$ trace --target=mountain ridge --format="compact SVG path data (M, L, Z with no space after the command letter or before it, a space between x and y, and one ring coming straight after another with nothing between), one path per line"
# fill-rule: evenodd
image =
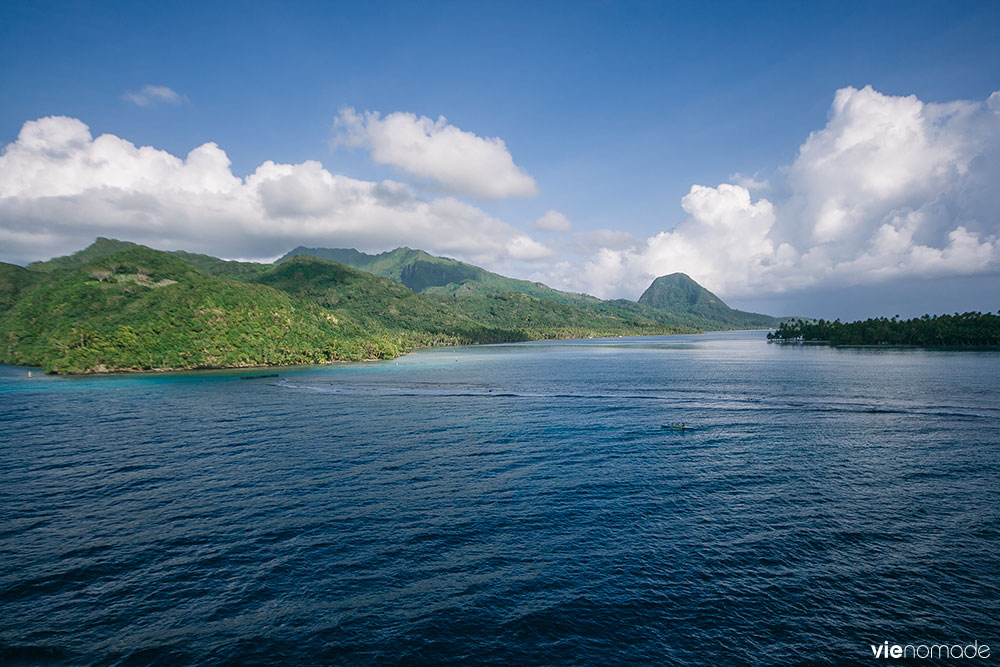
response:
M422 250L401 247L375 255L364 253L354 249L332 248L311 248L299 246L278 259L277 264L297 255L307 254L339 262L395 280L416 291L442 296L472 292L519 292L568 304L595 303L601 300L593 296L556 290L541 283L507 277L459 260L432 255Z
M330 260L300 255L272 264L231 261L184 251L161 251L129 242L101 238L77 253L25 266L0 265L0 362L40 367L55 374L289 365L390 358L419 347L554 338L576 338L695 332L691 327L677 322L675 317L630 302L627 307L589 297L567 303L518 291L497 291L506 286L533 286L538 295L556 293L546 287L501 276L453 260L441 261L421 251L405 250L405 262L397 262L399 278L418 276L430 294L416 292L401 283ZM443 265L484 279L476 284L434 285L453 274L435 272Z
M586 308L598 313L636 321L650 320L662 323L708 330L732 328L765 328L777 326L782 318L734 309L685 274L677 273L656 278L637 301L621 299L603 300L591 295L560 291L540 283L506 277L458 260L431 255L424 251L403 247L373 255L353 249L337 248L311 248L299 246L278 259L276 264L300 255L312 255L346 263L357 268L397 281L416 291L432 297L461 299L505 292L526 294L541 299Z

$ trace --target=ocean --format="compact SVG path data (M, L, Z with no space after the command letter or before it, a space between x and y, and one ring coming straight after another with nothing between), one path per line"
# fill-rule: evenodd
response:
M395 664L665 664L682 665L847 664L871 660L879 644L984 644L1000 649L1000 352L771 345L760 331L717 334L545 342L423 350L393 361L301 368L61 378L0 365L0 663L110 665Z

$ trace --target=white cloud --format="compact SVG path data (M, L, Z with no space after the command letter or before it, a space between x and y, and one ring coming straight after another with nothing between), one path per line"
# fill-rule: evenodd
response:
M725 184L715 188L694 185L682 201L682 206L690 217L673 231L661 233L645 241L616 248L609 242L572 274L576 277L576 289L604 297L626 294L634 297L643 291L656 276L679 271L689 274L710 290L728 294L733 285L739 285L748 280L776 255L776 247L767 237L775 218L773 205L767 200L752 202L748 190L740 186Z
M178 105L187 100L186 96L180 94L168 87L164 86L146 85L139 92L131 91L124 93L122 98L141 107L149 107L161 104Z
M448 124L442 115L435 121L425 116L418 117L412 113L396 112L382 117L376 112L357 113L354 109L344 108L335 120L334 146L345 145L369 149L375 163L393 165L418 181L448 193L465 195L484 200L491 200L536 195L538 191L534 179L514 162L503 140L499 138L484 138Z
M534 261L550 257L555 253L551 249L525 235L515 236L508 246L508 253L512 259L523 261Z
M151 147L138 147L110 133L93 138L84 122L69 117L49 117L25 123L16 141L8 145L0 159L0 245L3 261L23 262L79 250L100 234L166 248L182 248L229 257L267 258L298 244L378 250L409 245L500 269L514 262L531 262L551 255L550 249L480 209L450 197L424 199L404 183L363 181L331 173L312 160L296 165L265 162L244 180L233 175L227 154L212 142L195 148L184 159Z
M654 235L637 248L602 247L577 271L554 269L543 277L564 288L583 290L602 296L637 296L655 276L682 270L721 296L758 296L808 288L868 284L909 277L954 276L992 272L1000 269L1000 114L1000 94L994 93L986 102L923 103L915 97L886 96L868 87L860 90L848 87L837 91L827 125L806 138L794 163L786 169L789 195L773 202L763 198L753 201L748 185L760 188L761 182L692 187L681 203L687 217L671 231Z
M868 87L837 90L826 125L806 137L793 164L776 171L783 178L762 198L763 181L738 177L742 184L694 185L681 201L684 217L674 228L640 240L621 230L599 229L554 236L550 247L470 204L450 196L427 198L405 183L364 181L332 173L313 160L296 165L265 162L244 180L233 175L226 152L209 142L181 157L150 147L138 147L114 135L92 137L86 125L73 118L51 117L28 122L0 157L0 260L23 262L77 250L102 234L168 248L182 248L231 257L267 258L296 244L351 247L374 252L405 244L468 261L509 274L532 276L555 287L607 297L637 297L655 276L682 270L723 297L768 298L787 292L871 285L929 277L980 276L1000 269L1000 92L981 102L924 103L916 98L884 95ZM407 113L380 117L343 112L342 122L359 126L343 135L371 145L397 146L401 141L391 118L417 131L412 153L436 162L448 146L498 146L511 169L520 174L503 145ZM558 211L550 211L528 226L568 232L572 224ZM470 183L486 174L469 166Z
M572 228L572 223L567 216L556 210L549 210L539 218L529 224L530 227L544 231L561 232L569 232Z
M751 191L771 190L771 185L769 179L758 179L758 173L748 176L739 172L735 172L729 176L729 180L734 184L742 186Z

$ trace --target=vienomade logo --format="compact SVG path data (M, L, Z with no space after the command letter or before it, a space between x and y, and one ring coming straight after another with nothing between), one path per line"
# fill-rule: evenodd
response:
M954 644L890 644L887 640L881 644L870 645L874 657L898 659L905 658L919 658L940 659L944 658L965 659L971 659L975 658L986 659L990 658L990 647L984 644L980 644L978 640L966 645Z

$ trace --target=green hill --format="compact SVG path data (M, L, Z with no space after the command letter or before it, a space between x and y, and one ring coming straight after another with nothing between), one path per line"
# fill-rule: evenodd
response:
M348 316L370 329L378 331L394 331L406 340L422 342L426 344L492 342L550 338L612 336L633 333L672 333L692 330L676 327L655 318L620 317L611 312L603 313L518 292L494 292L464 287L449 296L419 294L398 282L332 261L302 254L290 256L260 277L259 281Z
M371 256L353 249L307 248L299 246L278 260L278 264L297 255L310 255L342 263L402 283L414 291L437 297L447 297L455 294L516 292L566 304L579 305L601 303L600 299L589 295L561 292L539 283L506 277L473 265L449 258L437 257L420 250L401 248Z
M340 316L347 317L367 330L393 334L406 346L491 342L524 338L521 333L495 331L443 304L419 294L396 282L343 264L307 255L298 255L276 265L263 266L263 272L254 280L301 299L313 302Z
M462 262L404 248L376 255L341 249L296 249L274 264L230 261L185 251L162 252L123 241L101 238L80 252L23 267L0 263L0 362L42 366L52 372L92 372L298 364L391 357L416 347L535 339L677 333L706 329L774 326L777 319L734 310L682 273L657 279L638 303L557 291L539 283L508 278Z
M26 268L19 266L0 262L0 315L14 305L22 292L33 283L35 276Z
M473 291L466 294L455 294L450 297L442 297L442 302L468 317L493 328L521 331L525 339L587 338L632 335L650 335L680 333L696 333L695 329L675 323L671 317L645 317L643 313L624 313L610 306L602 311L599 307L577 306L542 298L519 292L501 292L485 293Z
M94 257L88 261L67 260L49 271L49 277L24 290L15 303L0 319L0 354L4 363L43 366L47 371L67 373L299 364L390 357L400 353L399 344L312 304L266 286L213 278L173 254L136 246L127 250Z
M204 272L215 277L248 282L252 282L268 270L268 265L252 262L247 262L224 260L207 255L176 250L171 253Z
M403 248L371 256L353 249L335 249L298 247L278 260L279 264L304 256L315 256L350 264L355 268L391 279L429 297L488 328L517 332L523 338L595 337L621 335L691 333L699 327L688 319L626 301L603 301L594 296L557 291L540 283L510 278L449 258L436 257L423 251Z
M130 242L98 237L91 245L70 255L58 257L45 261L34 262L28 265L29 269L37 271L50 272L59 269L77 268L94 259L135 248L142 247L137 244Z
M502 326L536 326L560 328L556 321L561 316L571 329L584 321L590 331L608 331L612 323L621 331L653 333L742 328L765 328L777 325L778 318L731 309L717 297L684 274L674 274L656 279L637 303L621 299L605 301L590 295L558 291L540 283L510 278L449 258L436 257L423 251L404 248L373 255L350 249L308 248L299 246L279 259L279 264L301 254L321 257L389 278L425 295L453 305L468 316ZM591 314L589 318L574 310L553 310L547 304L554 303L583 309ZM538 301L512 300L511 293L533 296ZM513 315L515 311L528 319L519 319Z
M705 322L714 323L718 326L709 328L767 328L777 326L780 318L732 309L714 294L683 273L675 273L656 278L639 299L638 303L661 311L690 316L692 322Z

